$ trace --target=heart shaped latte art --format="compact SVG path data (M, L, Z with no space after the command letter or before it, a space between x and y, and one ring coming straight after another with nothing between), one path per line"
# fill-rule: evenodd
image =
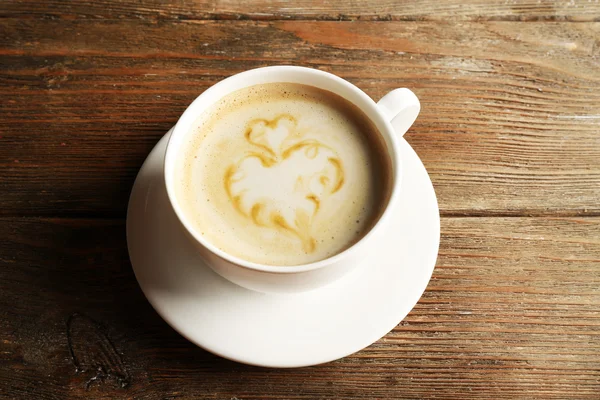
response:
M304 251L308 253L316 249L317 244L312 234L312 226L325 202L344 186L344 171L342 162L335 150L315 139L305 137L308 132L299 130L296 118L288 114L282 114L271 120L256 119L249 122L244 133L247 146L240 158L227 168L224 178L226 192L234 208L256 226L279 231L298 239Z

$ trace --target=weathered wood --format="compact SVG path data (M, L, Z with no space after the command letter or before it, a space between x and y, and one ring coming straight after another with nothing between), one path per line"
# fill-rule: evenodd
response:
M156 315L141 293L129 264L124 239L124 222L117 220L2 218L0 224L0 398L18 399L209 398L223 399L406 398L465 399L471 398L500 399L597 399L600 388L600 218L447 218L443 220L440 256L431 283L418 305L399 326L377 343L351 357L321 366L292 370L271 370L240 365L211 355L184 340Z
M297 19L338 20L377 20L381 21L400 20L410 21L417 20L433 20L437 21L460 20L562 21L600 21L600 5L594 0L575 0L558 2L550 0L490 0L410 1L406 0L360 1L276 0L193 0L173 0L166 2L155 0L141 2L133 0L71 1L67 2L54 0L41 3L33 0L5 0L0 8L0 15L36 18L133 18L152 20L250 19L259 20Z
M322 399L533 399L599 399L600 385L600 8L598 1L503 0L334 2L309 0L169 0L136 0L62 1L4 0L0 10L0 398L13 399ZM273 64L292 64L324 69L348 79L376 99L398 86L413 88L423 103L422 114L406 138L419 153L434 182L442 214L442 239L438 264L426 293L408 317L386 337L355 355L321 366L292 370L269 370L236 364L207 353L181 338L153 311L137 286L127 255L123 218L132 181L150 149L198 94L221 79L246 69Z
M150 21L3 19L0 49L0 114L0 175L2 215L124 216L127 199L135 174L152 146L196 96L223 77L254 67L276 64L304 65L331 71L355 83L376 99L397 86L412 87L422 101L422 115L406 137L422 158L433 179L443 215L600 215L600 76L599 51L600 23L498 22L451 24L436 22L184 21L159 24Z

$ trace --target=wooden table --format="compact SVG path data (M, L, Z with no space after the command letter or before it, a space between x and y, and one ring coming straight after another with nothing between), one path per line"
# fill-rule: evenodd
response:
M151 0L54 1L3 0L0 11L0 399L318 399L322 398L549 399L600 399L600 22L599 1L384 1L358 2L259 0L244 3L231 0ZM437 192L442 220L441 248L433 278L418 305L390 334L361 352L330 364L294 370L262 369L227 361L201 350L174 332L152 309L136 283L127 255L124 226L127 199L136 173L152 147L198 94L223 78L246 69L275 64L296 64L330 71L349 80L376 99L395 87L412 88L423 102L421 116L406 137L427 166Z

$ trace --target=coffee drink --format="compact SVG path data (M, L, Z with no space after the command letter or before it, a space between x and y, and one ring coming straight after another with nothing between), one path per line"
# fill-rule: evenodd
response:
M272 83L257 85L242 89L225 96L200 116L185 138L175 169L175 197L194 229L210 243L227 253L245 260L266 265L289 266L319 261L341 252L360 240L376 223L386 206L392 185L391 163L383 139L375 126L359 108L336 94L311 86L289 83Z

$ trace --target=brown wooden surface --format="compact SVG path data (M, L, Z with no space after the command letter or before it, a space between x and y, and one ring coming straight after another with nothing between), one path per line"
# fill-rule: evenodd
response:
M383 21L396 20L412 21L417 20L444 21L482 20L553 21L600 21L600 4L594 0L575 0L563 1L541 0L449 0L445 1L429 0L424 1L390 0L364 1L359 0L341 1L297 0L254 0L250 1L230 0L171 0L167 2L160 0L104 0L94 1L90 0L74 1L48 0L45 7L39 7L37 0L5 0L4 11L5 15L23 18L83 18L94 19L115 18L120 19L127 18L163 20L167 19L188 20L222 19L227 20L245 19L262 20L291 19L324 20L379 20Z
M56 1L6 0L0 4L0 399L262 399L373 398L498 399L600 399L600 22L600 4L596 1L379 1L375 2L283 1ZM410 315L383 339L355 355L321 366L292 370L275 370L250 367L223 360L193 346L165 324L145 300L134 278L127 255L124 228L126 202L136 173L151 148L196 96L223 77L254 67L277 64L305 65L330 71L350 80L376 99L397 86L412 88L422 100L422 114L406 137L429 170L438 196L442 218L442 241L436 270L425 294Z

